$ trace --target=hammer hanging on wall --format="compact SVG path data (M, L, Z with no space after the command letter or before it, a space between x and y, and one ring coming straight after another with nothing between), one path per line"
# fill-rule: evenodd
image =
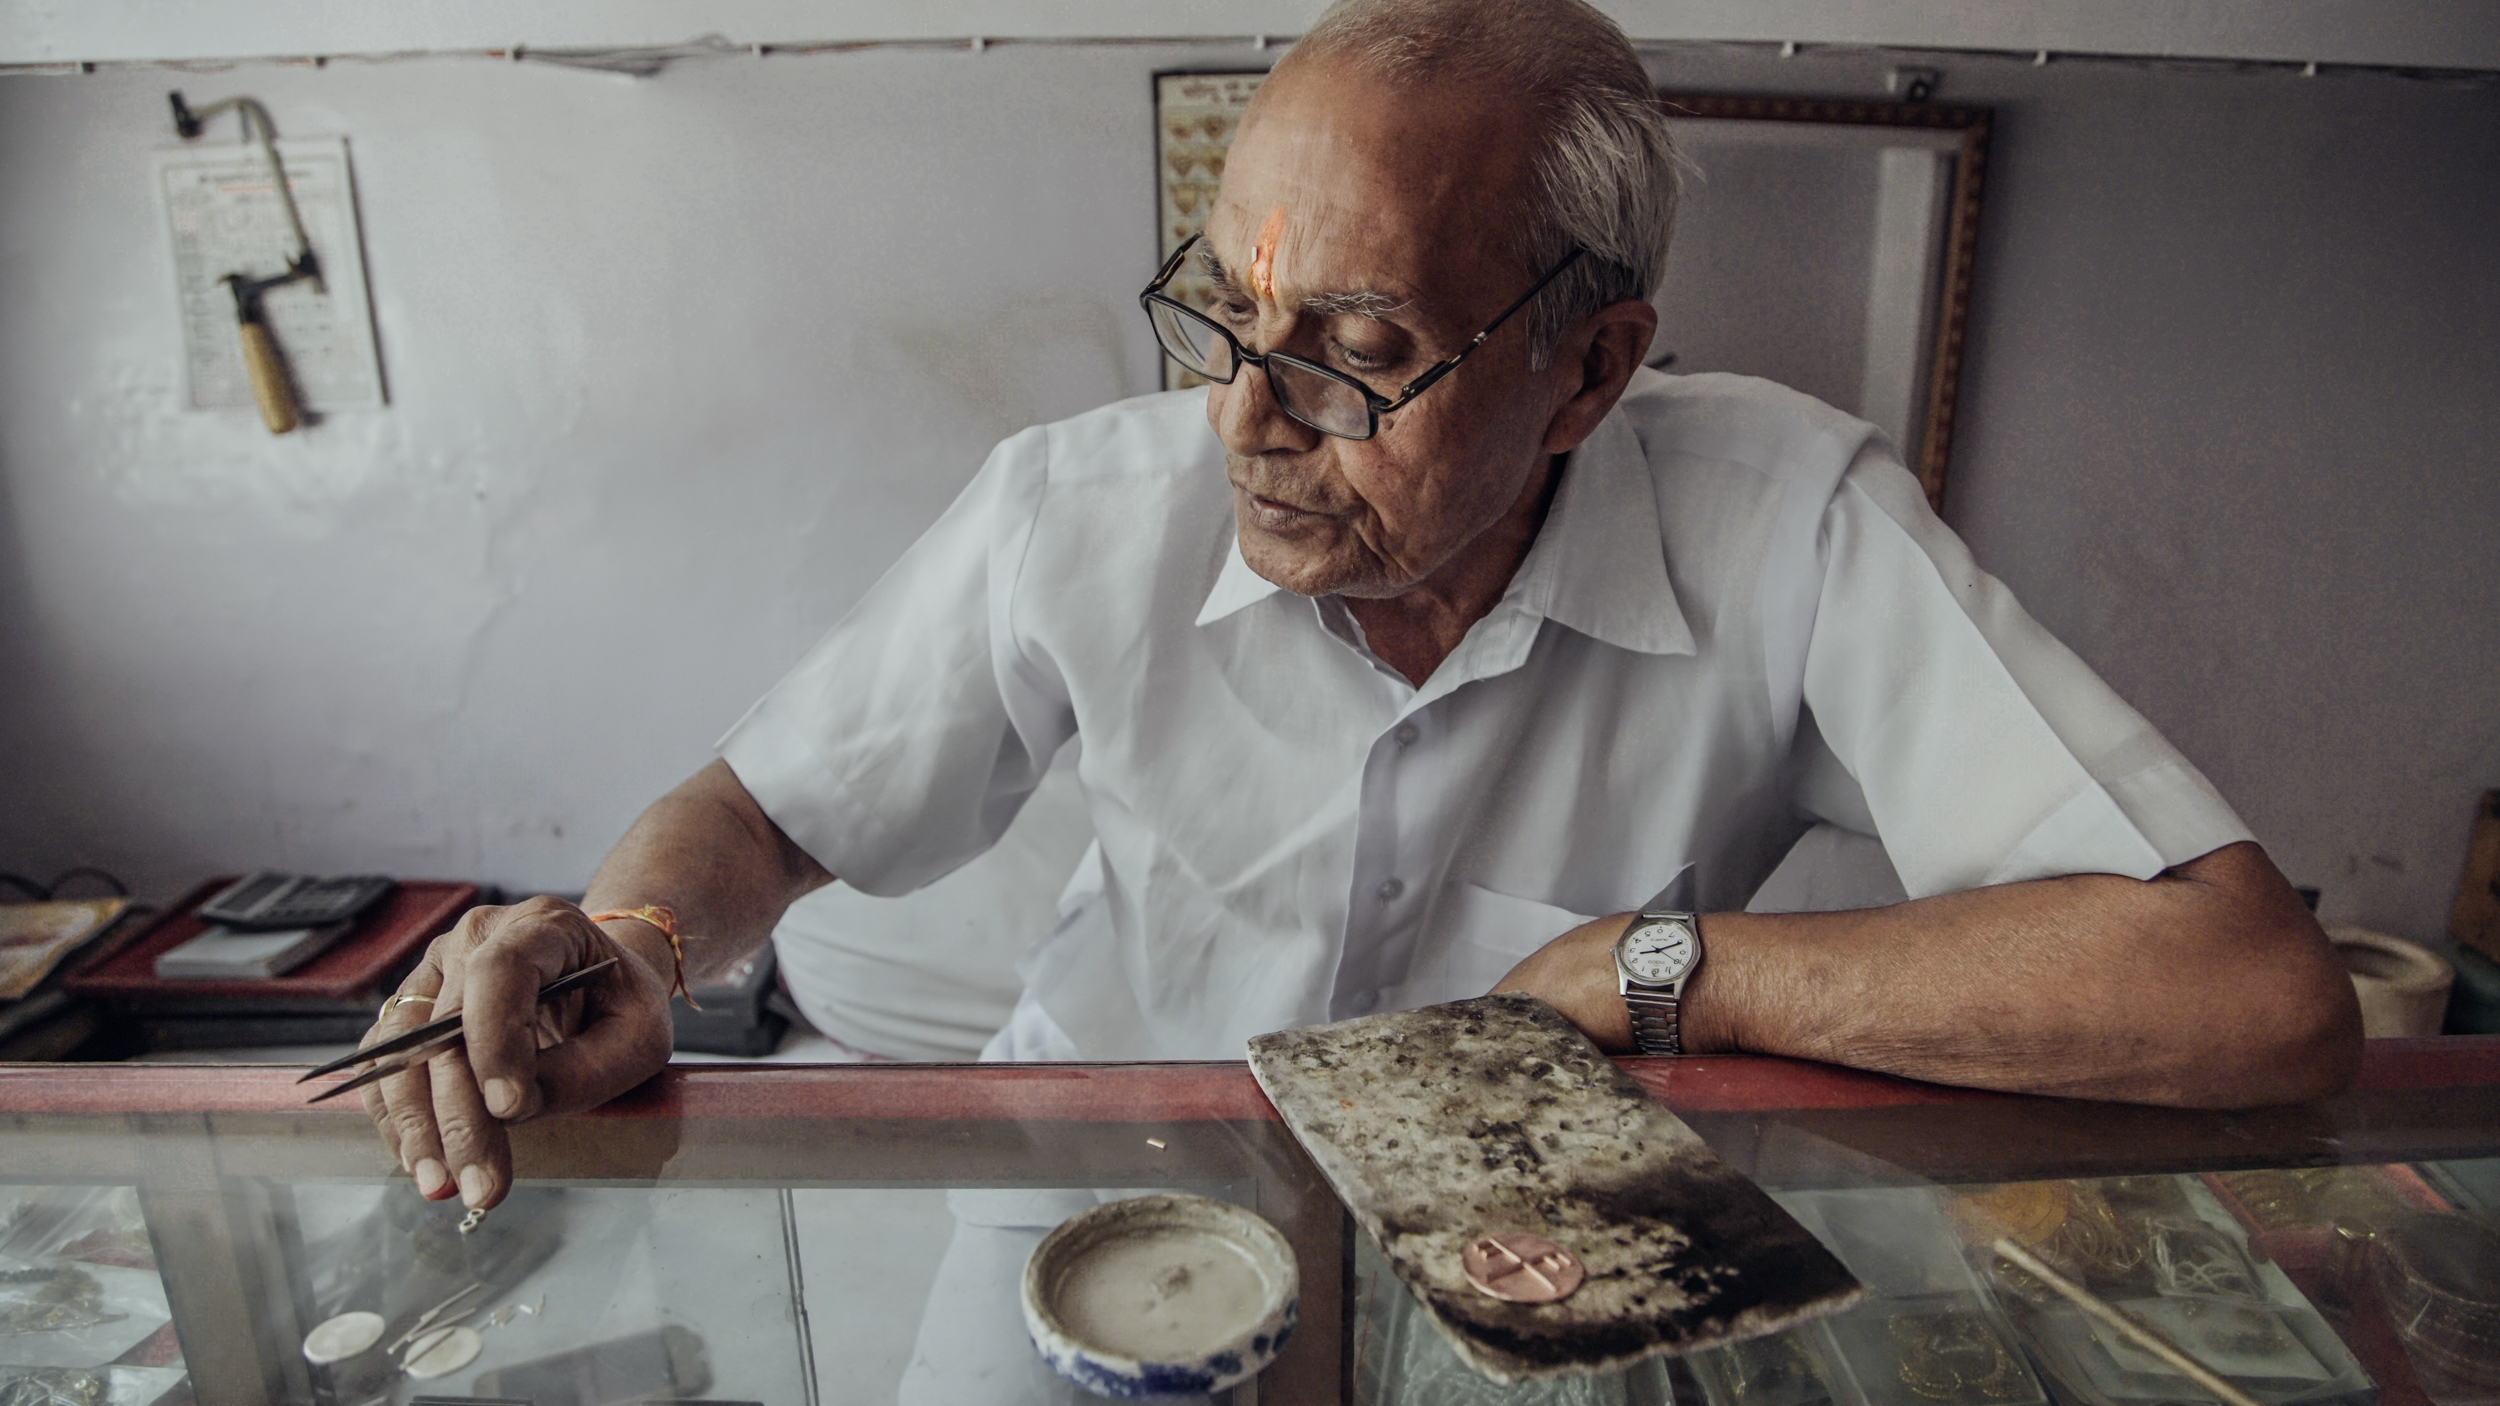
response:
M274 127L263 105L249 97L228 98L193 111L177 90L168 94L177 133L187 139L199 136L206 120L230 108L238 111L247 141L256 136L286 214L294 245L283 273L257 278L242 272L223 276L235 299L242 350L249 379L264 422L272 434L284 434L300 423L296 400L281 353L264 316L262 296L268 289L299 281L310 281L317 291L326 292L315 253L309 245L282 160L274 149Z

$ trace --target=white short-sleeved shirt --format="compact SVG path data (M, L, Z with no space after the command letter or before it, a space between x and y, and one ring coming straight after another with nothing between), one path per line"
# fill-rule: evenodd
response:
M1547 519L1506 594L1419 689L1373 656L1340 601L1297 597L1255 576L1239 556L1223 457L1199 391L1144 397L1011 437L936 525L721 743L721 754L780 828L839 877L872 894L910 891L963 863L995 840L1063 743L1082 738L1077 770L1098 840L1069 889L1058 928L1025 959L1026 996L999 1054L1121 1059L1240 1058L1246 1038L1274 1029L1482 994L1530 951L1590 917L1654 906L1738 909L1801 833L1819 821L1879 839L1910 896L2082 871L2146 877L2249 835L2204 777L1977 567L1874 428L1797 393L1747 377L1643 374L1566 466Z

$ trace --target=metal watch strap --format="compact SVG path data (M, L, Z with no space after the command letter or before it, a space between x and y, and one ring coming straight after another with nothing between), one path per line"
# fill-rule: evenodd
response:
M1628 990L1623 997L1630 1015L1636 1047L1641 1054L1678 1056L1682 1054L1680 1032L1680 999L1675 996Z
M1685 976L1679 978L1670 992L1634 985L1627 979L1622 994L1631 1023L1636 1049L1642 1055L1681 1056L1680 995L1691 969L1687 968ZM1699 944L1698 914L1680 911L1644 909L1636 913L1626 929L1626 934L1653 920L1680 920Z

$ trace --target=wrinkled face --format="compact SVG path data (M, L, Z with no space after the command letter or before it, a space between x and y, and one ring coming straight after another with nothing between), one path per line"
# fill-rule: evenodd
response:
M1232 145L1204 244L1219 275L1216 315L1251 352L1285 351L1350 374L1387 398L1439 360L1454 355L1532 280L1503 251L1530 154L1515 105L1462 88L1399 89L1327 63L1287 67L1268 82ZM1325 435L1284 416L1257 367L1210 391L1209 420L1225 443L1244 560L1264 578L1304 595L1398 596L1443 569L1543 482L1546 428L1562 398L1563 373L1529 371L1524 317L1514 315L1458 370L1382 423L1368 442Z

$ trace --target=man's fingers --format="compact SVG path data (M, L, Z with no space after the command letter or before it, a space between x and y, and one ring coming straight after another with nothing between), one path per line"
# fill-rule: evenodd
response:
M483 1092L483 1107L498 1118L523 1119L539 1111L538 989L554 979L608 955L606 940L576 907L541 898L512 910L466 955L460 975L466 1056Z
M436 1126L440 1133L442 1153L463 1203L474 1209L490 1209L502 1200L511 1182L510 1148L501 1122L488 1112L462 1050L455 1046L436 1056L427 1066Z
M404 1171L408 1170L408 1162L401 1152L397 1128L384 1101L381 1088L374 1084L367 1084L358 1091L363 1110L374 1125L387 1150ZM389 1036L384 1027L393 1012L387 1001L382 1015L360 1040L359 1049L367 1047Z
M418 1064L365 1087L379 1090L399 1154L409 1167L421 1194L432 1200L447 1196L452 1184L435 1119L427 1067Z
M415 1173L429 1157L439 1166L440 1147L434 1133L430 1100L418 1095L418 1085L408 1073L363 1086L360 1100L385 1144L405 1169ZM360 1049L399 1035L432 1019L433 995L443 980L436 950L430 949L425 961L407 979L360 1042ZM428 1181L422 1174L419 1178L421 1189Z
M363 1110L376 1128L377 1134L391 1157L399 1162L403 1171L408 1170L405 1161L400 1154L396 1130L388 1116L379 1089L372 1085L366 1085L358 1091Z
M588 1024L561 1043L540 1051L537 1058L539 1111L554 1114L574 1113L595 1107L641 1084L667 1064L672 1044L665 1005L654 1008L642 999L603 1004ZM620 967L610 979L623 981L625 971Z

